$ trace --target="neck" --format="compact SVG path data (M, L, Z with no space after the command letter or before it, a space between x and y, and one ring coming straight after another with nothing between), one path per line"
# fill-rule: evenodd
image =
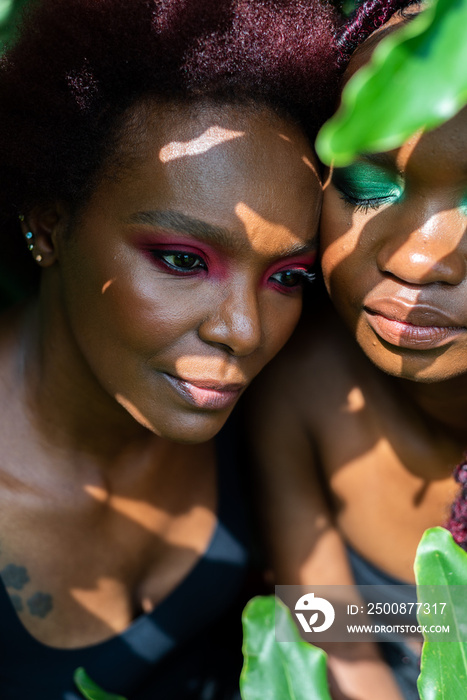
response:
M467 449L467 374L441 382L431 383L416 382L402 379L398 380L403 391L408 395L418 408L441 428L461 443L463 443L463 448Z

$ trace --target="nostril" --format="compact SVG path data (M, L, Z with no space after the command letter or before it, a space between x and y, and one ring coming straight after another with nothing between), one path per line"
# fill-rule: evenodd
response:
M464 280L466 273L465 257L462 252L456 249L443 255L435 252L431 255L426 251L409 251L403 246L389 256L381 254L378 259L378 266L381 272L386 276L397 279L412 285L423 285L437 283L449 285L458 285Z

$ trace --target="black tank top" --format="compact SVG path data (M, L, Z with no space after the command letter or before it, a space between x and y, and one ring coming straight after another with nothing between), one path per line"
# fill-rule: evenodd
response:
M141 615L122 633L98 644L76 649L59 649L43 644L32 637L20 621L3 583L0 578L0 700L84 700L73 681L74 671L83 666L87 673L103 690L123 696L129 700L181 700L185 699L220 700L238 697L238 674L241 666L240 647L240 599L248 562L247 532L244 506L239 487L230 426L226 426L216 440L218 471L218 522L206 551L186 577L151 613Z

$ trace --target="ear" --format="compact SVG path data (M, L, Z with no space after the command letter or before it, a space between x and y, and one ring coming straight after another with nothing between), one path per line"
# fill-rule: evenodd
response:
M20 216L21 226L22 231L27 246L36 262L42 267L50 267L57 261L59 248L58 241L60 237L67 228L68 217L64 205L59 202L49 205L39 205L35 207L25 216Z

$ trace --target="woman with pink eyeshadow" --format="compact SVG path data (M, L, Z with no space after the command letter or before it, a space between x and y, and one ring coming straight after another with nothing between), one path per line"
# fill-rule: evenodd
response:
M29 298L5 312L0 321L0 441L0 697L4 700L75 700L81 697L73 677L79 666L104 690L137 700L148 698L218 700L237 697L240 649L238 605L248 562L247 532L231 437L214 440L249 383L287 341L301 313L303 287L315 256L315 238L322 196L320 171L311 143L332 102L337 76L334 11L313 1L256 2L153 0L41 0L32 9L0 68L0 200L4 253L11 247L34 284Z

